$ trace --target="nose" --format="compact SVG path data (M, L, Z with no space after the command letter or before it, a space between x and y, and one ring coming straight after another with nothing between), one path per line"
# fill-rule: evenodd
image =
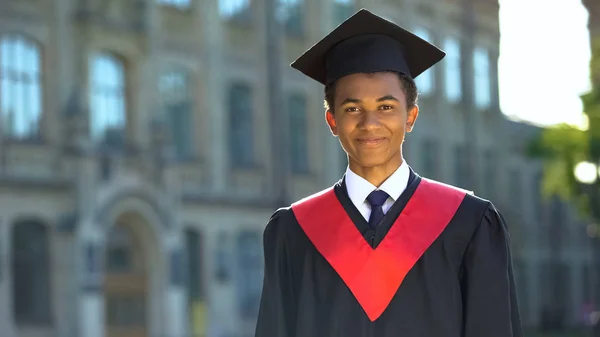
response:
M363 117L360 124L360 127L366 130L373 130L378 128L381 126L380 122L379 117L376 111L375 111L370 110L363 113Z

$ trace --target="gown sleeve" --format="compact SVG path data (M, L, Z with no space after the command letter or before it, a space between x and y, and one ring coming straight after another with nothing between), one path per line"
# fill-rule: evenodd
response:
M287 243L285 230L286 224L282 217L283 210L279 210L272 216L267 225L263 235L264 257L264 271L262 292L256 328L255 337L293 337L296 299L294 294L290 261L289 248Z
M506 224L501 214L490 204L473 236L465 253L463 264L463 271L461 283L463 299L464 324L463 337L519 337L523 336L515 283L513 273L510 239Z

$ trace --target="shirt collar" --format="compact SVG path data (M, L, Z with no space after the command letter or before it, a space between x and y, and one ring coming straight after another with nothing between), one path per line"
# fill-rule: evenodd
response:
M355 205L359 205L363 204L370 193L378 188L363 178L355 173L348 167L346 171L345 178L346 187L350 199ZM410 172L407 162L403 160L403 162L399 168L379 187L379 189L385 192L395 201L399 198L406 188L409 180Z

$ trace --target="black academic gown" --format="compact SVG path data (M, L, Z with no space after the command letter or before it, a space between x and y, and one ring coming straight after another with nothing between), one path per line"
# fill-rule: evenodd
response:
M299 224L291 208L280 209L270 218L264 233L265 275L255 337L518 337L522 337L522 332L514 281L509 237L506 224L499 213L489 201L467 194L448 224L408 272L385 310L372 322L351 291L328 261L320 254ZM391 208L375 231L370 229L367 222L349 199L343 179L333 187L336 196L346 213L371 247L377 248L407 204L422 180L412 169L407 188Z

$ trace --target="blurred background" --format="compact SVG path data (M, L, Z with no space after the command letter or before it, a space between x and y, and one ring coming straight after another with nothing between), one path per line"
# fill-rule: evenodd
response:
M493 201L509 221L522 317L527 336L599 336L600 284L600 239L596 225L600 220L598 166L600 158L600 0L148 0L0 0L0 337L253 337L262 284L262 230L274 210L335 183L346 169L346 157L324 122L322 87L289 67L290 62L362 6L395 22L446 50L447 58L418 78L421 113L416 128L405 144L405 159L419 174L466 188Z

